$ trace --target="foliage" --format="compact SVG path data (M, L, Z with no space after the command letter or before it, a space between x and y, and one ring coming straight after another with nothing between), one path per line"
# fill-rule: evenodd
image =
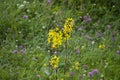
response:
M78 0L20 0L1 0L0 3L0 61L0 80L37 80L35 79L42 80L80 80L119 80L120 78L120 41L119 43L120 37L120 24L119 26L120 18L120 11L119 7L120 1L118 0ZM51 48L51 44L55 43L56 48ZM68 37L67 41L62 41L63 37ZM50 30L53 30L53 32L49 33ZM48 40L51 43L48 45ZM49 36L50 40L47 39ZM51 63L54 62L55 64ZM70 23L69 21L70 18ZM74 24L73 22L74 19ZM52 38L51 36L52 33Z

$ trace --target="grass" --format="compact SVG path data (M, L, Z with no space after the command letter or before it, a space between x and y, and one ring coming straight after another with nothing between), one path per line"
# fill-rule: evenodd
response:
M119 0L109 1L107 0L103 2L98 0L92 1L93 0L88 1L78 0L80 1L72 0L66 1L57 0L59 1L53 0L49 3L45 0L14 0L10 1L6 0L1 0L0 5L0 43L0 80L119 80L120 78L120 41L119 43L120 37L120 28L119 24L120 18L119 4L120 2ZM58 27L62 30L66 19L70 17L74 19L74 26L70 38L67 42L63 41L61 46L56 49L51 48L49 43L47 42L49 30ZM58 68L54 70L50 65L49 61L53 55L57 55L59 58ZM87 74L95 69L99 70L97 74L95 74L91 77ZM79 62L78 70L76 70L75 62ZM65 57L68 52L67 58L67 62L65 64L66 57ZM100 45L105 47L99 48ZM24 15L27 18L23 18ZM85 20L85 16L87 17Z

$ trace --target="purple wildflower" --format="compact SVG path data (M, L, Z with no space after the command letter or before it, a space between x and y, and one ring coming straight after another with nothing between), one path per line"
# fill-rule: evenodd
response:
M84 20L88 19L87 18L86 14L84 17L83 15Z
M24 54L25 52L25 50L23 49L19 51L21 52L20 53Z
M78 49L76 49L76 54L79 54L80 52L80 50Z
M87 20L88 23L92 21L91 17L90 19L89 17Z
M91 72L94 74L98 74L98 69L95 69Z
M20 44L19 49L22 49L25 48L21 45Z
M47 3L50 4L51 0L47 0Z
M88 72L88 77L92 77L93 76L92 72Z
M85 64L84 67L84 69L88 69L88 65Z
M28 16L27 15L23 15L23 19L26 19Z
M70 75L70 76L74 76L74 74L71 70Z
M120 50L117 50L116 53L120 55Z
M18 50L14 50L13 53L18 53Z

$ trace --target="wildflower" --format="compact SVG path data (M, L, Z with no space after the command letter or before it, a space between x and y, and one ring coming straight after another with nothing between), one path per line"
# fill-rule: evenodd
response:
M50 4L51 0L47 0L47 3Z
M18 50L14 50L13 53L18 53Z
M96 69L95 69L91 72L94 74L98 74L98 70Z
M59 54L59 52L57 51L55 51L54 54Z
M39 80L40 76L41 75L36 75L36 79Z
M25 50L23 49L19 51L21 52L20 53L24 54L25 52Z
M76 54L79 54L80 52L80 50L78 49L76 49Z
M52 47L51 45L52 48L56 48L60 46L62 43L62 32L58 29L60 28L57 28L54 30L55 29L51 30L53 29L49 30L48 37L48 43L52 43Z
M93 76L92 72L88 72L88 77L92 77Z
M84 20L88 19L87 18L86 14L84 17L83 15Z
M26 4L27 2L28 1L23 1L23 4Z
M18 45L19 49L23 49L24 48L21 44L19 47Z
M105 47L105 45L99 45L100 50L101 49L104 49Z
M77 70L79 70L79 62L75 62L75 64L74 68Z
M93 46L95 43L95 41L90 42L92 43Z
M120 55L120 50L117 50L116 53Z
M88 23L92 21L91 17L90 19L89 17L87 20Z
M84 67L84 69L87 69L88 67L89 66L85 64Z
M70 37L71 35L71 30L72 32L74 22L72 18L68 18L65 22L63 30L64 39L67 41Z
M100 77L103 78L104 76L102 73Z
M46 67L46 64L43 64L44 67Z
M23 15L23 19L26 19L28 16L27 15Z
M70 76L74 76L74 74L71 70L70 75Z
M58 67L59 60L59 56L58 58L55 54L51 59L50 62L50 64L54 70L55 69Z
M23 4L19 5L18 9L19 8L20 9L24 7L26 5Z

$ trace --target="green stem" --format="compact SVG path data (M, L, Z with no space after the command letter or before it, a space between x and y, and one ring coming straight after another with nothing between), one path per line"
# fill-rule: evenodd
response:
M66 42L66 51L65 62L64 71L64 75L66 73L66 69L68 60L68 53L67 49L68 51L67 40Z

